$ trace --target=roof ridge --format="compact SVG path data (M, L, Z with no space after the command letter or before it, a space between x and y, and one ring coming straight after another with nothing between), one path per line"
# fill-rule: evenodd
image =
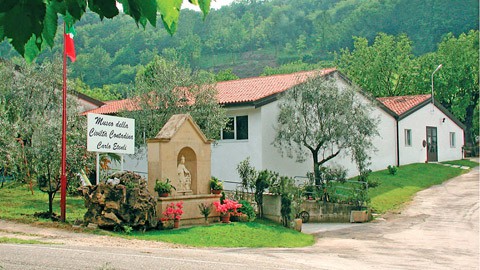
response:
M377 97L377 99L381 99L394 98L411 97L423 96L427 96L429 97L432 95L430 94L418 94L414 95L409 95L395 96L379 97Z
M420 94L416 95L405 95L401 96L381 97L375 98L380 102L386 107L393 112L398 116L400 116L410 111L416 107L420 105L426 101L431 97L431 94Z
M218 82L215 85L217 92L217 102L220 104L237 104L258 101L273 96L301 83L305 82L311 75L325 76L333 73L337 71L336 67L331 68L317 69L306 71L302 71L284 74L277 74L266 76L261 76L245 78L234 80ZM101 113L114 113L123 109L130 110L134 110L136 106L134 97L125 99L113 101L108 101L104 106L82 113L85 114L92 112Z
M328 71L332 72L338 69L335 67L329 67L331 68L316 69L310 70L298 71L290 73L276 74L261 76L249 77L245 78L241 78L233 80L221 81L216 83L217 85L220 84L232 82L236 82L240 81L258 79L267 78L284 76L291 75L301 74L308 73L319 72Z

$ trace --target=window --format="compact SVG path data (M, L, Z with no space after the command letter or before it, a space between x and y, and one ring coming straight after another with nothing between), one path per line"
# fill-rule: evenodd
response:
M244 140L248 139L248 116L237 116L236 119L236 127L237 135L236 139L239 140Z
M449 135L450 133L449 139L450 137L450 146L451 148L455 148L456 146L455 142L456 140L455 132L450 132Z
M222 139L225 140L247 140L248 138L248 116L237 116L235 117L230 117L225 127L222 131Z
M412 133L411 129L405 129L405 146L412 146Z
M228 122L227 123L225 127L222 131L222 138L223 140L234 139L234 134L235 130L234 129L234 118L232 117L230 117Z

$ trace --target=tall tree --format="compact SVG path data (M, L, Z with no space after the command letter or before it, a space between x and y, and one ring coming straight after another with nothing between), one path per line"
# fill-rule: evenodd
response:
M364 89L370 92L376 97L387 96L394 96L408 93L411 89L411 84L412 80L411 76L413 69L413 58L411 42L406 35L394 36L381 33L375 38L374 42L370 47L367 39L362 37L354 37L354 47L353 51L346 49L342 50L340 56L336 59L338 67L350 78L358 84Z
M467 126L466 137L467 144L475 144L474 138L479 134L474 118L478 113L479 79L479 44L478 31L472 31L467 34L462 34L456 37L452 34L447 35L439 45L438 51L416 57L411 52L411 43L407 37L403 35L395 37L384 34L377 36L373 44L369 45L367 39L355 37L355 46L352 52L347 49L343 50L341 56L336 59L339 69L346 73L354 82L377 97L382 96L392 96L431 93L431 74L439 64L443 64L443 68L435 75L435 98Z
M468 34L462 34L457 37L451 34L447 35L444 40L440 43L437 53L437 62L443 65L442 70L436 74L435 89L435 94L443 105L448 109L458 118L464 122L467 128L466 133L466 142L471 145L475 143L475 137L479 132L474 127L474 118L478 113L479 85L479 32L471 30Z
M216 90L211 76L202 76L202 73L192 72L188 67L183 67L175 60L168 61L160 56L156 56L144 69L138 73L135 81L135 85L137 96L132 99L142 109L123 113L126 115L136 119L137 144L143 144L143 137L150 138L154 137L173 114L184 113L189 113L199 126L208 138L217 138L219 131L223 127L227 120L224 109L218 103L216 97Z
M354 153L352 160L358 163L357 157L368 160L368 152L373 150L372 139L377 133L377 120L370 116L371 107L359 100L352 86L341 90L334 79L326 79L321 76L316 76L285 92L279 103L280 113L279 113L274 144L284 154L301 162L305 160L308 152L311 154L316 185L320 185L321 173L320 167L328 161L338 156L342 151Z
M60 91L61 91L61 63L57 61L53 63L45 62L42 66L31 65L17 66L8 62L0 62L0 108L2 136L0 136L0 146L4 146L0 152L0 159L8 168L10 173L14 173L19 181L30 182L34 179L39 180L39 188L49 194L49 214L52 214L52 205L54 196L59 187L60 171L61 117L59 117L62 106ZM86 120L78 114L78 106L73 100L69 98L68 111L68 128L69 138L67 144L67 172L69 181L74 181L77 173L86 168L87 164L92 161L86 151L85 147L86 133L85 135Z

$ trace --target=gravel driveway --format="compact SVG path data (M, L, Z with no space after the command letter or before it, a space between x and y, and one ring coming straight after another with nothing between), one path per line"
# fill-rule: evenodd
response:
M313 247L290 249L251 249L243 248L227 249L223 248L209 249L186 248L170 244L141 241L134 241L110 237L68 232L49 228L41 228L0 220L0 237L5 236L40 240L55 243L51 245L28 245L0 244L0 269L174 269L255 269L479 269L479 174L478 167L468 173L418 193L414 200L399 213L386 215L372 223L336 226L328 225L316 231L317 241Z

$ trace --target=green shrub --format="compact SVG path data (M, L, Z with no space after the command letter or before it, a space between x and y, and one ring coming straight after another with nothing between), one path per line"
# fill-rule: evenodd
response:
M217 178L213 176L212 175L210 182L210 186L211 190L223 190L223 183Z
M283 195L285 196L281 196L281 210L282 222L285 227L288 227L289 223L291 219L292 209L292 200L289 196Z
M170 193L172 189L176 189L170 182L168 178L167 178L165 182L160 181L157 179L154 189L158 194L166 193Z
M389 172L389 174L394 175L396 175L398 168L394 166L389 165L387 168Z
M247 215L248 217L248 221L254 221L256 217L256 214L253 207L248 201L244 200L240 200L239 203L243 205L241 206L243 207L239 208L239 212L240 212Z
M368 179L367 184L368 182L368 188L374 188L380 185L381 184L380 182L376 180Z

